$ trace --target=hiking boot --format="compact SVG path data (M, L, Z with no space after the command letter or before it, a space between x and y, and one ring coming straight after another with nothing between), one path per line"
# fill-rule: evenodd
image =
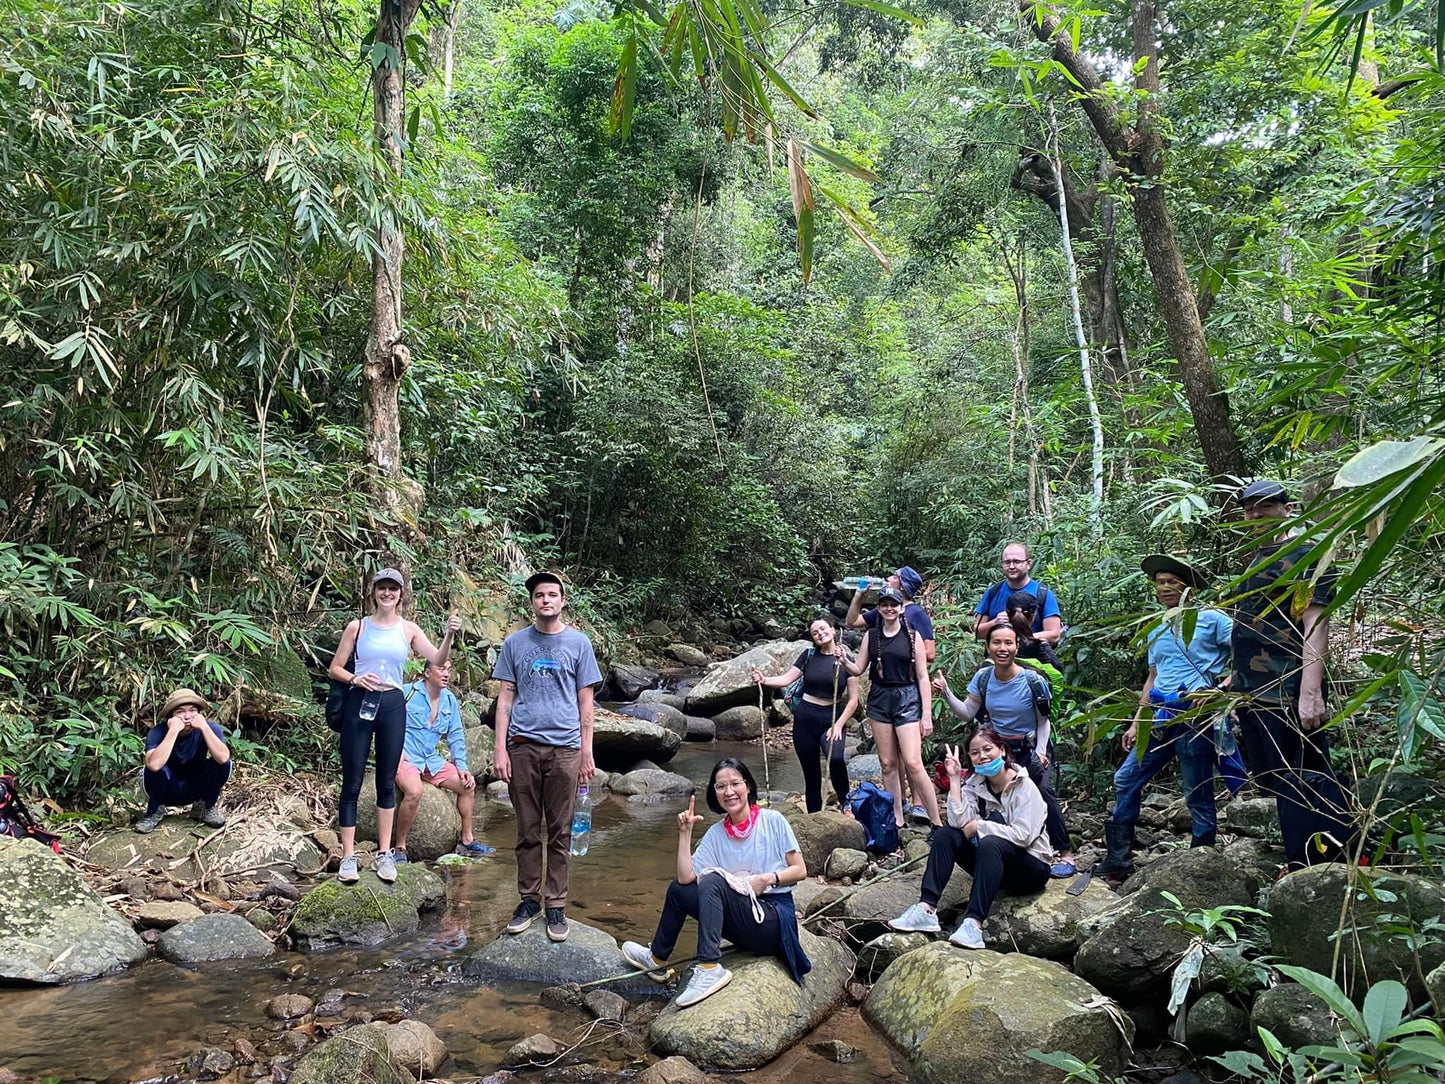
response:
M1122 879L1133 872L1134 865L1132 855L1134 844L1134 829L1132 825L1120 824L1106 821L1103 827L1106 847L1106 857L1094 867L1093 872L1097 875L1117 879Z
M191 814L194 819L211 828L222 828L226 822L225 816L220 810L217 804L207 805L202 801L197 801L192 805Z
M731 972L719 965L711 968L695 967L686 988L676 998L676 1005L680 1008L688 1007L704 999L726 986L732 978Z
M529 899L524 899L515 910L511 919L505 928L506 933L515 935L520 934L527 930L535 919L542 911L541 905L535 900Z
M920 932L931 933L940 932L941 928L936 913L927 910L921 902L912 905L899 917L888 922L888 926L895 930L906 932Z
M165 816L164 808L147 813L134 824L134 829L137 833L146 834L155 830L162 822Z
M625 941L622 946L622 953L629 964L645 973L655 982L662 983L667 981L665 961L659 964L649 947L632 941Z
M396 862L391 851L387 851L378 853L374 867L375 873L379 880L389 884L395 882L397 878Z
M546 931L549 939L555 942L562 942L566 940L570 932L563 908L554 908L548 907L546 911Z
M966 949L983 949L985 944L980 924L975 918L967 917L949 938L951 943Z
M455 849L455 853L471 858L480 858L495 854L495 848L482 844L475 840L461 842Z
M343 884L356 884L359 880L359 871L357 855L353 854L342 858L337 873L337 880Z
M407 864L409 861L406 850L403 846L392 850L393 863L398 866L403 864Z

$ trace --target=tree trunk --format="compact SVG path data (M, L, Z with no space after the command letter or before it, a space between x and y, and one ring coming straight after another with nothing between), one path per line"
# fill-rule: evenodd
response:
M443 101L449 101L453 91L454 58L455 39L463 0L452 0L446 11L442 52L443 56Z
M410 350L402 341L402 274L404 242L399 223L388 213L378 225L377 251L372 260L372 305L363 371L365 393L366 451L375 502L396 524L403 535L413 534L423 500L422 488L403 474L400 435L399 384L410 362ZM399 59L395 67L389 57L373 69L374 131L380 157L391 174L399 177L402 171L404 111L404 82ZM381 0L374 42L391 47L390 57L405 57L405 38L421 0Z

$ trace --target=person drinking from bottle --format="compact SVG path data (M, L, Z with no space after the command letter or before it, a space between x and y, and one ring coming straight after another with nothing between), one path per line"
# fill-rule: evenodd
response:
M692 849L692 830L703 818L695 813L695 795L678 818L677 876L668 887L661 917L650 945L626 941L621 950L630 964L658 982L666 981L666 966L687 917L697 920L697 965L689 982L675 1000L679 1009L695 1004L726 986L733 976L721 963L721 938L727 938L737 949L780 958L797 984L812 969L799 938L791 887L808 875L792 826L781 812L758 807L756 782L744 762L729 756L713 767L705 796L708 807L725 818L708 829L694 853Z
M441 645L435 647L418 626L402 616L401 605L405 582L401 571L386 567L375 574L372 583L373 614L348 623L329 668L331 678L350 685L343 708L340 738L343 777L338 812L342 853L337 879L345 884L359 881L358 861L354 852L357 809L365 768L374 740L376 764L375 781L378 839L375 873L381 881L394 882L398 873L391 846L396 797L396 777L404 745L407 725L406 698L402 690L404 664L412 651L432 664L444 665L448 660L452 641L462 622L457 614L450 615Z
M848 674L843 667L843 652L832 623L827 618L819 618L810 625L809 634L814 646L804 651L786 672L776 677L766 677L756 668L751 671L752 680L767 688L786 688L801 680L801 692L788 700L793 716L793 744L804 774L806 808L809 814L823 809L822 774L819 757L826 741L830 777L839 805L844 804L849 787L844 755L844 731L858 703L858 679Z
M1012 625L1006 622L994 625L988 633L987 649L991 664L978 669L969 683L966 700L957 698L941 671L934 679L934 689L943 694L951 709L964 721L986 721L1008 746L1012 759L1026 771L1043 796L1048 814L1047 820L1050 842L1060 856L1053 868L1053 875L1066 878L1075 872L1071 844L1060 805L1052 789L1048 771L1050 766L1049 747L1052 694L1048 679L1038 672L1017 665L1018 640Z
M1198 718L1200 704L1228 682L1233 622L1221 609L1197 608L1187 640L1183 605L1187 595L1203 586L1202 576L1189 564L1167 554L1151 554L1141 560L1141 569L1152 579L1157 599L1166 610L1147 635L1148 671L1133 720L1121 740L1126 757L1114 775L1116 798L1113 812L1104 825L1107 857L1093 869L1098 874L1122 878L1133 870L1134 829L1139 819L1144 788L1155 775L1177 757L1185 800L1192 817L1192 847L1212 846L1216 840L1215 768L1218 759L1213 713L1206 719ZM1154 716L1145 749L1135 750L1139 723L1147 710ZM1174 720L1189 712L1184 722Z
M931 665L936 655L936 644L931 618L926 609L913 600L924 585L922 576L910 566L905 565L886 577L879 586L891 588L900 592L906 600L903 615L911 628L918 632L924 643L926 661ZM858 585L844 619L845 628L863 630L876 627L881 619L878 608L863 609L864 598L868 592L870 578L860 576L844 582L858 581ZM878 585L878 581L872 579L871 584Z
M956 747L945 747L944 767L949 781L946 809L948 824L933 835L919 902L888 924L899 931L939 932L937 907L956 866L966 869L973 877L966 916L948 940L966 949L984 948L982 925L999 890L1025 895L1042 891L1048 882L1053 851L1045 825L1047 813L1043 796L1026 771L1012 759L1008 743L986 724L974 731L966 746L971 769L965 774Z
M931 695L924 644L918 631L910 627L903 615L905 600L901 591L887 586L881 591L877 608L882 620L866 634L855 662L843 662L848 672L857 677L868 671L871 684L866 710L885 782L893 791L896 821L900 829L905 825L901 787L896 785L905 772L934 829L940 825L936 791L922 760L922 739L932 734Z
M508 783L517 823L516 864L520 901L505 932L521 935L545 909L546 934L554 942L566 941L569 930L564 911L568 894L572 820L579 785L584 785L596 774L593 756L594 696L602 678L589 637L561 620L566 603L564 583L555 573L534 573L526 582L533 623L505 638L492 675L502 683L496 705L495 774ZM546 826L544 892L543 822Z

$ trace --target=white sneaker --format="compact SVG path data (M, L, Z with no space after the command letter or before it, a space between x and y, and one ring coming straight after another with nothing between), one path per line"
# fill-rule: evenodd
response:
M397 869L392 853L388 851L379 853L375 863L375 872L378 879L386 883L394 883L397 878Z
M699 966L694 968L692 976L683 992L676 999L676 1005L681 1008L690 1006L710 996L727 985L732 977L732 973L720 965L709 969Z
M887 923L892 929L905 932L919 932L932 933L941 931L936 912L928 911L921 902L911 905L901 916Z
M359 872L357 856L353 854L343 858L340 863L336 879L343 884L353 884L359 882Z
M662 983L667 981L666 969L665 965L660 969L649 947L630 941L626 941L621 945L621 950L628 963L632 966L644 972L655 982Z
M984 949L985 943L980 924L975 918L967 917L959 926L949 938L950 942L963 948L970 949Z

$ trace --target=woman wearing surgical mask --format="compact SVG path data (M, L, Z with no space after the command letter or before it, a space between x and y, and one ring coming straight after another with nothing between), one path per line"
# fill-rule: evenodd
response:
M972 888L964 920L948 940L962 948L983 949L982 925L999 890L1025 895L1042 891L1049 880L1053 852L1047 836L1045 800L1026 772L1012 761L1005 741L988 725L978 727L966 745L972 769L965 774L956 748L946 748L944 766L950 783L946 806L947 824L933 835L920 900L888 925L899 931L936 932L940 930L936 909L956 865L973 875Z

